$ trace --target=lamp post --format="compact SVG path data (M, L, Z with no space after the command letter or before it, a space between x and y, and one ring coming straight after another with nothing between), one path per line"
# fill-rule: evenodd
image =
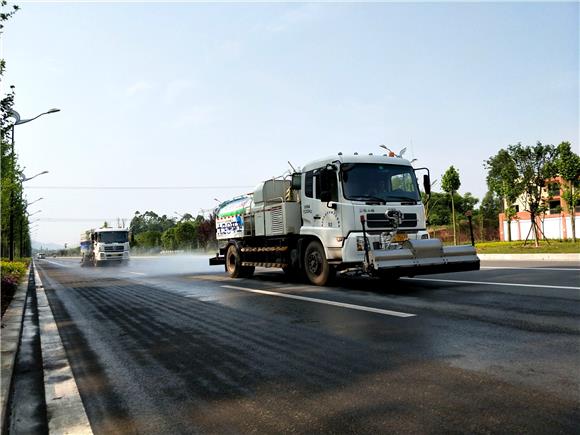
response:
M61 109L53 108L32 118L26 119L22 119L19 113L14 110L10 110L10 115L15 121L12 126L11 133L11 161L12 171L15 172L15 155L14 151L15 137L15 126L30 122L44 115L59 112ZM10 193L10 200L9 202L10 206L9 229L9 259L11 262L14 258L14 220L15 216L14 203L14 187L12 186ZM38 174L28 179L30 179L42 174ZM28 180L23 178L21 182Z
M33 215L38 213L42 210L37 211L32 214L27 213L27 208L31 205L36 203L45 198L41 197L31 202L27 202L24 208L24 212L20 216L20 257L23 257L23 253L27 250L25 249L24 232L24 221L25 217L24 214L28 214L28 215L28 218ZM30 226L28 228L30 231ZM27 223L30 224L30 221Z
M22 259L22 257L25 252L24 229L24 214L26 213L28 216L27 220L28 220L28 228L30 231L30 223L38 222L39 219L32 221L29 220L30 217L39 213L43 211L42 210L38 210L33 213L29 214L26 210L26 207L20 217L20 245L19 254ZM33 201L36 202L38 201Z

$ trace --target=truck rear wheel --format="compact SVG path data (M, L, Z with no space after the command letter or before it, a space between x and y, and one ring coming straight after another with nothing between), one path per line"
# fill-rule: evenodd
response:
M305 274L310 282L315 285L324 286L330 279L332 272L331 268L326 259L324 249L320 242L316 240L309 242L306 248L303 261Z
M226 252L225 262L226 270L230 277L234 278L243 277L250 277L254 274L255 267L251 266L241 266L242 262L240 253L236 245L230 244Z

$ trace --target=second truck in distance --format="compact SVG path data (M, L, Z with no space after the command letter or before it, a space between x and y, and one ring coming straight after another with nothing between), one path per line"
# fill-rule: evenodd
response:
M423 177L424 191L430 194L430 180L427 168L415 169L408 160L391 155L344 155L338 154L309 163L286 179L270 179L259 184L252 193L221 203L217 210L216 229L220 252L209 261L211 265L225 264L225 268L231 277L250 277L257 266L282 268L287 274L304 274L313 285L325 285L335 273L359 273L388 278L455 271L478 270L480 263L473 246L444 246L439 239L429 239L426 230L425 210L421 198L416 172L426 171Z
M91 265L96 267L106 264L121 264L129 262L129 231L124 228L101 228L97 229L91 229L84 231L81 235L80 247L81 253L81 266Z

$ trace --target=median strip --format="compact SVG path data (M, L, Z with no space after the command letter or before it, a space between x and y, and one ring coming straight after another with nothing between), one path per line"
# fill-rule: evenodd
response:
M405 318L417 316L414 314L406 313L395 311L345 303L321 299L307 297L290 294L269 291L229 285L223 285L220 287L245 291L260 294L304 301L334 306L368 312Z
M470 284L485 285L508 286L522 287L543 288L563 289L574 290L580 290L580 287L566 286L545 285L541 284L533 284L511 283L492 282L478 281L451 280L447 279L422 278L400 278L403 280L426 281L451 283Z

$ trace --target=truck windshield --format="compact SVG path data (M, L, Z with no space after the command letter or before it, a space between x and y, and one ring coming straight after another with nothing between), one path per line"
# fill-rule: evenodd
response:
M128 232L117 231L115 232L98 232L98 242L105 243L124 243L128 241Z
M415 175L413 169L407 166L394 165L357 163L356 164L346 163L341 166L342 184L344 197L351 200L388 202L389 201L419 201L420 198Z

